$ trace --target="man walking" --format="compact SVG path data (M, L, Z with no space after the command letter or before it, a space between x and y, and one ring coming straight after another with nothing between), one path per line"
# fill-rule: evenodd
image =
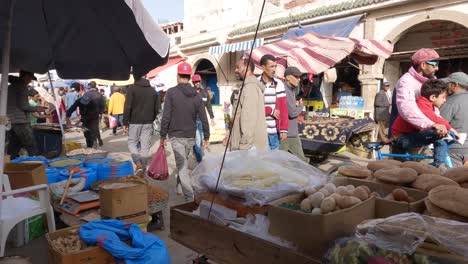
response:
M192 77L192 82L197 92L201 97L204 105L210 117L212 127L214 124L214 116L211 103L210 96L206 89L201 89L201 76L195 73ZM203 130L202 123L198 117L196 123L197 128L195 140L195 145L194 150L197 161L201 162L203 155Z
M448 76L448 78L440 79L448 84L448 91L449 97L441 109L441 116L459 133L468 133L468 75L462 72L455 72ZM450 147L450 154L454 167L461 167L464 163L468 163L467 156L468 158L468 143L465 141L463 145L457 142L453 143Z
M7 109L7 115L11 123L11 128L8 132L8 138L9 140L7 152L11 157L13 159L18 157L21 148L25 148L27 151L29 156L36 156L38 151L30 122L29 114L36 112L44 112L46 108L41 106L30 106L28 99L28 84L33 80L37 80L33 73L24 71L20 71L19 77L13 76L9 76L9 80L10 84L8 88Z
M167 137L169 137L175 158L178 175L184 196L186 201L192 201L194 197L193 189L191 183L188 170L188 159L193 149L196 130L196 121L197 117L201 120L203 129L204 147L207 147L210 134L209 126L205 110L205 105L202 100L202 98L190 84L190 78L192 71L190 64L183 62L178 65L177 72L177 81L178 85L169 89L165 95L164 108L161 125L161 134L160 144L164 145Z
M159 97L146 78L142 77L128 88L125 100L123 117L124 133L128 133L128 147L135 165L135 175L142 176L146 170L149 160L149 153L151 145L151 139L153 132L153 122L158 114L160 109L160 104Z
M374 118L377 123L379 127L378 133L379 137L382 142L388 142L388 138L387 135L389 123L390 113L391 99L388 92L390 89L390 82L384 82L383 87L377 94L375 98L375 109Z
M230 150L248 150L254 147L258 150L263 151L269 150L268 139L266 131L266 124L264 101L264 94L265 87L256 78L253 72L254 70L254 66L252 62L249 65L247 59L242 59L237 62L235 72L236 76L238 80L245 80L243 89L234 95L232 105L235 112L231 132Z
M117 132L117 127L123 125L123 117L125 101L125 96L121 93L120 92L120 87L116 86L115 86L112 94L109 100L108 113L108 114L113 116L118 122L117 126L113 127L113 135L115 136Z
M280 144L280 140L283 140L287 138L288 128L288 110L284 85L281 81L274 78L276 71L277 64L274 56L267 54L262 57L260 61L263 72L259 79L261 83L265 85L264 98L267 129L269 145L271 150L279 149Z
M80 98L67 110L66 115L67 121L67 125L70 126L71 124L70 118L78 107L80 112L81 117L81 121L83 125L88 130L84 132L84 134L86 140L86 144L88 148L96 147L96 143L99 139L99 145L102 145L102 140L100 139L99 128L99 124L100 116L104 111L105 106L101 96L96 87L96 83L91 81L89 90Z
M302 99L296 101L296 92L298 89L302 74L298 68L294 67L288 67L285 71L285 86L288 108L289 124L287 138L281 141L280 149L291 153L296 156L303 161L307 162L303 152L301 140L299 139L298 124L297 117L303 112L304 106Z

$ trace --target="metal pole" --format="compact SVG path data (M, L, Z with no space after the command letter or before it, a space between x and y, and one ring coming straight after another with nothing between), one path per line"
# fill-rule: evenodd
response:
M65 132L63 126L62 117L60 112L60 108L58 105L58 103L54 87L52 81L50 71L48 71L48 77L54 100L54 104L58 118L59 123L62 135L62 146L64 141L65 136ZM68 152L66 144L65 145L65 152ZM59 154L60 156L60 153Z
M11 41L12 22L14 7L16 0L8 0L9 4L9 11L6 18L7 23L6 26L2 55L3 60L2 63L2 67L0 87L0 193L2 193L3 187L4 159L5 152L6 132L6 123L7 107L8 85L8 79L10 59ZM3 197L0 197L0 215L1 213L1 209Z

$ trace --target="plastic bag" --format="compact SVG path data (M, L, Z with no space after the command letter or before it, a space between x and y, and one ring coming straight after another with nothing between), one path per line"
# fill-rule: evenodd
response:
M383 249L406 254L413 254L416 250L425 240L429 238L446 248L453 253L468 257L468 223L463 223L456 221L422 215L415 213L405 213L382 219L377 219L364 222L357 226L356 233L357 237L377 246Z
M304 162L295 156L287 152L278 150L276 151L258 152L255 149L247 151L236 151L227 153L219 184L217 191L242 198L246 201L246 205L262 205L290 194L301 192L307 187L313 187L325 184L327 176L320 170ZM209 191L215 191L223 154L207 155L203 160L195 169L192 173L192 185L197 194Z
M108 115L109 121L109 128L112 128L110 129L117 127L118 125L118 121L114 116L110 115Z
M165 148L162 144L158 149L154 156L152 161L148 169L148 176L156 180L167 180L169 177L167 161L166 156Z
M116 258L116 262L125 261L126 264L148 263L170 264L170 261L168 252L164 242L153 234L147 233L143 233L137 224L131 224L116 220L103 220L90 222L80 227L79 232L80 238L86 243L90 245L97 245L104 249ZM130 246L123 241L132 241Z

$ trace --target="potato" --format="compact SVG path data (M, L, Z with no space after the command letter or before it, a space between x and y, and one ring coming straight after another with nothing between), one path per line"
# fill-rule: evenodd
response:
M360 187L365 189L368 195L372 194L371 193L371 191L369 187L363 185L361 186Z
M331 195L331 192L324 188L321 189L317 192L323 193L325 198L326 197L327 197Z
M317 188L313 187L306 187L304 191L306 196L309 196L313 194L318 191Z
M326 189L331 193L334 193L336 190L336 188L335 184L331 183L327 183L324 187Z
M312 209L312 204L310 200L306 198L306 199L303 200L300 205L301 209L301 210L306 211L311 211Z
M333 211L335 209L336 203L334 199L330 197L328 197L323 200L321 205L320 207L322 214L326 214Z
M351 185L347 185L346 187L350 193L351 192L354 191L355 187L356 186Z
M351 207L360 203L361 201L357 198L353 196L343 196L339 201L338 207L343 208L343 209Z
M355 188L352 193L353 196L361 200L362 201L364 201L368 199L368 194L365 188L361 188L361 186Z
M321 209L319 208L314 208L311 213L311 214L316 215L320 215L321 213Z
M320 208L321 203L325 196L322 192L317 192L313 194L308 198L311 202L312 207L316 208Z
M341 195L337 193L334 193L330 196L328 196L336 200L341 198Z
M335 192L336 193L342 196L349 196L350 194L350 193L346 187L344 186L341 186L337 187L337 188Z
M408 202L408 195L406 191L402 189L398 188L394 190L393 190L392 194L396 202L397 201Z

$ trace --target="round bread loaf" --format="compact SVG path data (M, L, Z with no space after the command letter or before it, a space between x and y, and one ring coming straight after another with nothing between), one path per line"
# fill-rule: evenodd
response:
M379 181L388 182L386 183L404 184L413 182L417 178L418 174L414 169L408 168L397 168L392 167L388 168L384 168L379 170L374 173L375 179L376 177Z
M418 176L416 180L412 183L412 187L421 190L428 192L435 188L439 186L444 185L458 186L458 183L448 178L441 176L433 174L423 174Z
M435 205L427 199L426 198L425 203L427 209L427 213L429 216L447 219L462 222L468 222L468 218L452 213L441 208Z
M468 217L468 208L467 204L468 198L468 189L465 189L458 186L454 186L442 185L444 186L439 186L433 189L429 192L428 197L429 201L440 208L450 212L456 214L466 217Z
M371 176L372 175L372 171L371 171L365 167L356 165L345 165L347 166L342 166L338 168L338 172L342 175L347 177L362 178L366 178Z
M464 182L460 183L460 186L463 188L468 188L468 182Z
M371 161L367 164L367 168L372 171L374 172L383 168L394 167L400 167L401 163L400 161L394 160L379 160L375 161Z
M403 162L401 165L402 168L411 168L417 171L418 175L425 174L432 174L441 175L441 173L440 169L420 162L410 161L405 161L407 162Z
M466 167L462 167L458 168L452 168L447 170L447 171L442 175L449 178L453 180L458 183L467 182L468 182L468 168Z

